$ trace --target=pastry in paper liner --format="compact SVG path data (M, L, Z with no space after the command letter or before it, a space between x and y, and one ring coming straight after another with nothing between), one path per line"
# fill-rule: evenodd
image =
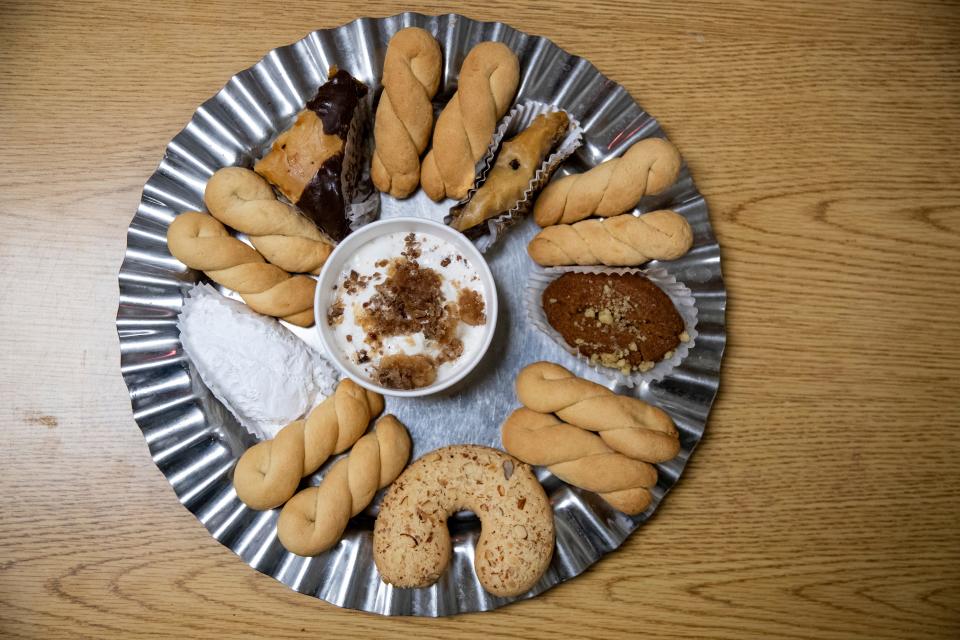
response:
M520 199L507 212L489 219L465 232L481 252L485 252L497 242L508 229L520 221L532 207L537 193L549 180L556 168L582 145L583 130L578 120L566 111L569 121L567 132L541 164ZM556 106L534 101L525 101L514 105L497 127L486 154L478 164L477 175L473 186L464 199L456 203L444 219L444 223L452 226L456 213L465 206L484 183L494 165L497 153L504 139L514 136L529 127L538 116L563 110Z
M683 361L694 346L697 336L697 310L695 298L689 288L660 266L649 269L590 267L554 267L532 271L527 288L525 304L528 321L570 354L586 364L603 376L628 387L633 387L645 382L661 380ZM671 356L656 363L654 367L644 372L635 371L626 375L619 370L596 363L579 353L573 345L568 344L561 334L548 322L542 303L543 294L549 284L565 273L620 274L639 274L645 276L668 296L682 319L688 340L680 342Z

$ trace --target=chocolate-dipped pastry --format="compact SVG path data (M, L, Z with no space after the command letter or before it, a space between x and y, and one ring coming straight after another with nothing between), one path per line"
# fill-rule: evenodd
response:
M556 111L537 116L529 126L514 137L504 142L484 184L477 190L466 204L451 210L454 216L451 225L458 230L465 231L476 226L489 219L507 212L523 198L524 192L550 152L566 134L569 126L569 118L564 111Z
M362 103L368 92L367 87L347 72L334 66L330 68L327 81L299 114L293 126L279 135L271 149L253 168L264 177L314 222L321 231L338 241L350 233L344 209L350 204L361 171L345 168L345 163L357 153L353 147L360 143L360 133L364 111Z

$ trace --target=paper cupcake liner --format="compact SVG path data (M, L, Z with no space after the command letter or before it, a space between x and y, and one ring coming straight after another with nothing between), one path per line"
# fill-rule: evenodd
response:
M552 267L532 272L527 289L525 302L528 321L569 353L603 376L628 387L634 387L642 383L661 380L685 359L693 347L699 334L696 329L698 315L694 297L690 289L663 268L659 267L650 269L589 267ZM635 372L628 375L616 369L593 363L568 344L561 334L549 324L542 303L542 296L547 286L563 274L572 273L619 274L639 274L645 276L667 294L683 320L689 340L676 346L672 357L660 361L651 369L645 372Z
M344 191L348 196L348 203L345 207L345 215L349 228L353 231L377 219L380 211L380 194L373 186L370 171L371 161L374 148L372 132L372 118L371 95L369 94L359 105L360 113L351 124L345 148L350 151L345 157L343 168L344 182L347 187Z
M583 131L579 122L567 111L569 121L568 131L552 153L545 159L535 173L519 201L508 211L464 232L481 252L485 252L498 241L506 230L520 221L531 208L536 195L549 180L556 168L582 144ZM477 176L473 186L464 198L455 204L444 219L445 224L451 224L455 216L455 211L465 205L485 182L503 140L515 136L532 124L533 120L540 115L563 110L554 105L529 100L515 105L502 120L495 131L487 151L478 164Z

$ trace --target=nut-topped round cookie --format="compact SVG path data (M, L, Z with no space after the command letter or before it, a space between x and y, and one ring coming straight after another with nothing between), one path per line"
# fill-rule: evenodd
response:
M475 568L483 589L496 596L516 596L532 588L548 567L553 553L555 535L552 511L548 498L529 466L498 450L477 445L457 445L434 450L416 461L394 482L384 498L374 529L374 559L383 581L398 587L426 587L437 581L447 568L451 555L451 541L446 522L451 514L465 509L473 511L481 520L481 532L475 552Z
M671 357L679 344L689 339L683 320L668 295L643 275L631 273L565 273L548 285L542 295L542 304L547 321L568 344L593 364L617 369L627 375L634 371L644 372L653 368L658 361Z

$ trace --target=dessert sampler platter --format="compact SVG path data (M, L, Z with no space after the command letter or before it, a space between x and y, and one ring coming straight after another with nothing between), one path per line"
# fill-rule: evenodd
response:
M297 590L342 606L384 614L439 615L491 609L541 592L589 567L647 520L676 481L702 435L717 386L724 341L725 291L707 209L675 147L624 89L545 39L456 15L403 14L314 32L233 77L170 143L129 228L117 319L123 374L152 457L183 503L215 537L253 567Z

